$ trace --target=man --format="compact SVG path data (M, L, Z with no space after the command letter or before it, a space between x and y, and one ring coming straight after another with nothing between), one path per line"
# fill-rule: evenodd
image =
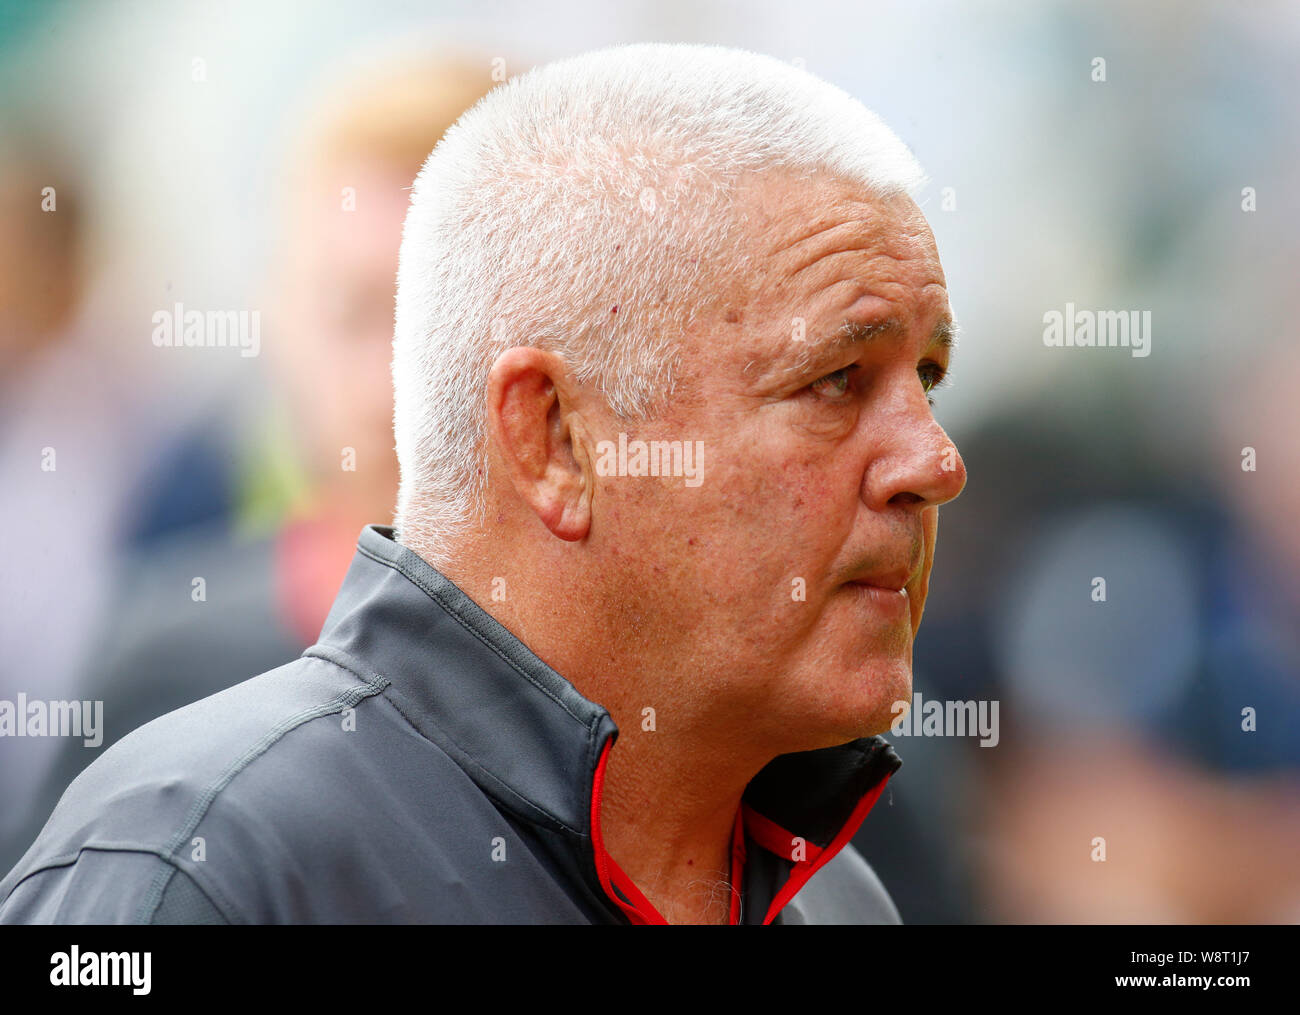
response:
M966 476L959 455L933 417L928 394L947 369L954 328L932 234L909 194L923 179L908 150L877 118L839 90L770 58L713 47L642 45L601 51L534 71L491 93L451 127L417 179L400 254L393 368L401 484L395 530L369 526L318 642L296 661L153 722L124 739L75 781L32 849L0 885L0 921L797 923L899 921L896 909L865 861L846 844L900 762L879 735L911 692L911 645L922 615L941 504L959 494Z

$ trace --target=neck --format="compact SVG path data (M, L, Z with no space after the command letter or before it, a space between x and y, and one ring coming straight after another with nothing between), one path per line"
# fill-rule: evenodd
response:
M729 923L732 894L732 851L734 827L744 789L753 773L719 763L715 744L694 744L691 732L670 728L674 712L666 709L663 728L646 729L649 719L634 705L604 702L621 731L607 761L599 820L606 850L669 923Z
M669 923L727 923L730 919L733 833L741 798L749 781L777 752L763 753L748 732L740 728L737 709L717 700L706 674L682 671L680 646L665 654L634 638L610 639L609 631L636 631L637 625L605 605L617 601L586 583L565 580L572 571L535 561L481 565L490 558L477 552L456 552L455 561L479 563L445 572L452 580L583 695L606 708L621 732L606 764L600 818L605 849ZM492 577L508 573L505 598L492 597ZM518 575L546 575L546 582L534 588Z

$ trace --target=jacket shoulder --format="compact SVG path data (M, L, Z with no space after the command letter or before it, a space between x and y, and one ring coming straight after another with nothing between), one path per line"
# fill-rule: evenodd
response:
M110 747L69 785L34 843L0 884L0 921L22 894L24 911L75 918L69 894L112 894L148 919L151 915L138 907L148 898L155 907L175 870L195 865L195 833L211 809L241 774L258 766L294 763L293 731L319 718L344 711L383 691L388 682L380 676L360 674L334 660L306 656L147 723ZM126 909L107 913L103 922L124 922Z
M192 878L154 854L121 850L84 850L68 862L40 867L18 882L0 904L0 924L123 924L147 922L166 924L224 924L230 922Z

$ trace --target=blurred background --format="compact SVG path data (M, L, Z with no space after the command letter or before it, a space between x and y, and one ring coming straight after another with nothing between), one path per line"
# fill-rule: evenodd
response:
M915 689L925 699L998 702L998 745L967 737L890 736L905 764L856 838L909 922L1300 922L1300 360L1292 350L1300 311L1300 7L1286 2L1015 3L650 0L613 5L591 2L24 2L0 0L0 699L103 699L105 740L0 737L0 873L19 860L69 781L113 741L149 719L293 658L315 639L364 523L389 523L396 492L388 369L397 251L410 181L445 128L490 87L537 64L621 41L689 41L736 45L797 62L862 99L911 145L932 178L921 202L935 233L963 337L936 410L967 462L968 488L943 514L930 600L916 653ZM1047 347L1044 314L1080 309L1151 311L1151 350ZM222 312L242 328L225 348L167 342L187 311Z

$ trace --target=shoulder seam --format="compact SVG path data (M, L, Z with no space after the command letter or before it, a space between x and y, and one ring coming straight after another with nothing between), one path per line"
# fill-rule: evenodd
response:
M174 856L190 837L216 798L242 770L291 730L313 719L338 712L383 691L389 684L387 678L376 675L351 689L319 705L304 709L280 722L227 768L225 772L205 790L195 802L183 823L159 855L174 868ZM137 913L137 922L150 924L159 904L169 875L164 869L156 876Z
M241 919L232 919L231 914L237 911L214 886L209 890L196 878L166 856L159 847L129 842L109 842L97 843L92 840L78 848L75 853L68 853L50 857L29 871L13 884L8 894L0 901L0 905L7 901L19 887L31 879L47 872L73 866L80 861L83 853L90 852L116 854L139 854L152 855L168 868L160 871L155 879L165 876L164 889L176 872L187 877L212 905L215 910L230 924L246 922ZM138 909L135 922L139 922L140 913ZM216 901L221 898L221 905Z

